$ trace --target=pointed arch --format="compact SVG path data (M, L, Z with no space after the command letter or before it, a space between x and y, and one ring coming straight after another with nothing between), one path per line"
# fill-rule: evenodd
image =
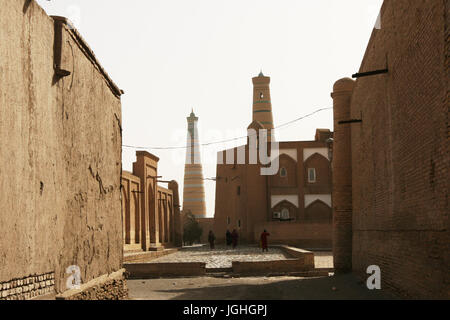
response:
M297 187L298 184L297 179L297 161L287 154L283 153L274 159L278 159L278 173L270 177L270 183L272 187ZM282 175L281 173L285 173Z
M304 185L313 187L317 186L318 187L325 187L329 188L326 191L332 191L328 190L331 185L331 166L330 162L326 157L319 153L313 153L304 163ZM315 179L311 181L309 178L310 177L309 172L310 169L314 169L315 173ZM315 190L309 190L309 192L316 192Z
M317 199L306 207L305 210L305 220L313 222L316 222L331 223L332 219L332 208L327 204L321 200Z
M329 163L329 159L326 157L321 153L316 152L312 154L308 157L309 158L304 159L305 164L312 159L323 159Z
M279 202L273 206L272 211L272 215L273 217L276 212L279 213L279 219L282 220L294 220L297 218L298 214L298 207L291 202L285 199Z

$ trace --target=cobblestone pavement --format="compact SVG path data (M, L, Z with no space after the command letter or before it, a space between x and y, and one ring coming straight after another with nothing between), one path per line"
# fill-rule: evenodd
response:
M264 261L283 260L289 258L279 249L269 249L269 252L262 253L260 248L256 247L244 246L238 247L234 249L224 246L218 246L213 250L206 246L200 247L192 247L184 248L176 253L152 260L151 263L174 262L206 262L206 268L232 268L232 261Z
M218 246L213 250L206 246L200 247L186 247L176 253L152 260L150 261L153 263L176 262L205 262L207 268L231 268L232 265L232 261L267 261L282 260L290 258L289 256L285 255L281 249L275 248L269 248L269 252L262 253L260 248L255 246L240 246L235 249L224 246ZM330 252L315 252L315 259L316 267L327 268L332 268L332 256Z

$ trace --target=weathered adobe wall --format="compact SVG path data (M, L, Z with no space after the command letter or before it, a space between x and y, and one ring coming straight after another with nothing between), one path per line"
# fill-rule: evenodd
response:
M54 77L54 21L33 1L16 1L0 0L0 201L0 283L32 276L53 273L55 289L58 293L66 290L66 268L72 265L80 266L83 283L100 276L120 269L122 261L122 235L120 189L121 151L121 100L113 93L104 77L82 51L66 27L63 31L63 62L72 75L59 79Z
M265 230L270 233L268 240L269 245L274 244L284 244L304 248L309 248L328 249L332 247L331 239L332 235L332 225L329 223L312 223L302 222L298 223L294 222L268 222L254 225L254 237L259 242L262 231Z
M363 123L351 125L353 176L353 270L366 277L365 270L370 265L379 265L381 269L382 288L386 288L404 296L424 298L449 298L450 241L449 237L448 176L449 163L448 142L448 8L448 1L433 1L385 0L382 11L382 30L374 30L361 67L361 72L389 68L389 74L358 79L352 97L351 118L358 119L362 116Z

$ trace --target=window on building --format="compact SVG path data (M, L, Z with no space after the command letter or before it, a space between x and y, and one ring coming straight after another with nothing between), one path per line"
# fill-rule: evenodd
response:
M237 188L237 195L240 195L241 189L239 185Z
M240 229L241 225L241 220L238 220L238 226Z
M315 168L309 168L308 171L308 182L311 183L315 183L316 181L316 173Z
M264 97L264 95L261 91L260 95L260 99L263 99Z
M231 221L230 222L230 217L227 217L227 225L230 225Z
M287 172L286 168L282 167L280 170L280 177L287 177Z
M289 215L289 209L287 208L283 208L281 211L281 219L286 220L288 220L290 218Z

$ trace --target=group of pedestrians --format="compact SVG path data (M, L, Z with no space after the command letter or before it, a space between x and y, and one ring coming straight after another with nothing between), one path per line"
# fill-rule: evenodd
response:
M237 244L238 244L238 240L239 236L235 228L231 233L228 229L226 232L226 242L227 246L229 246L231 245L233 249L236 248Z
M239 235L235 228L231 233L228 229L226 232L226 245L228 246L232 246L233 250L237 247ZM268 252L268 239L267 237L271 235L265 230L261 233L260 239L260 243L263 253L264 251ZM215 249L215 240L216 238L212 230L210 230L208 236L208 240L211 249Z

